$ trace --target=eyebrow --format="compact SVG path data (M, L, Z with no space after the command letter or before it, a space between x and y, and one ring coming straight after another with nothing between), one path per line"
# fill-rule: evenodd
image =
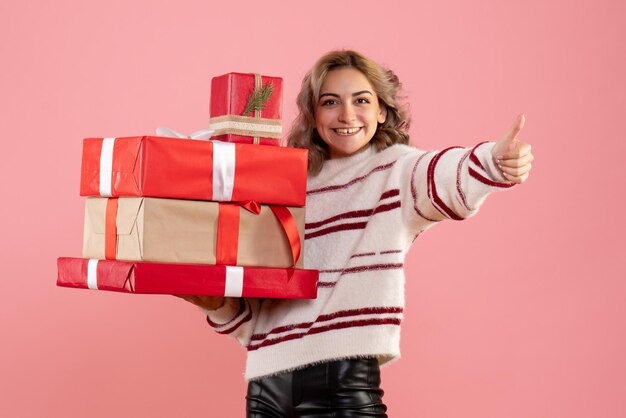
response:
M366 90L362 90L354 93L351 95L354 97L364 94L368 94L372 96L374 95L370 92L371 91ZM339 98L341 97L337 94L333 93L323 93L320 95L320 99L325 96L329 96Z

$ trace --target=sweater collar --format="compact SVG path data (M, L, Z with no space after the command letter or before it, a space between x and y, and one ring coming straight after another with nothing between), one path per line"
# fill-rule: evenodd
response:
M331 159L325 161L320 174L324 172L336 172L336 170L341 170L359 163L368 159L372 156L377 153L376 146L371 145L356 153L349 156Z

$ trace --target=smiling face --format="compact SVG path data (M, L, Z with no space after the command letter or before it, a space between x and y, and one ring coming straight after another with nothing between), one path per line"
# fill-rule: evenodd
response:
M315 109L315 118L317 131L322 139L329 147L330 158L336 158L345 157L356 153L366 147L375 134L378 124L385 121L386 109L380 106L376 93L365 75L352 67L346 67L330 71L325 78L320 90L320 96Z

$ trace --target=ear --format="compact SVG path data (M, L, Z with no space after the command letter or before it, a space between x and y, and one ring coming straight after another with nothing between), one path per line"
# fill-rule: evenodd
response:
M382 124L383 123L386 121L387 113L387 107L382 104L381 103L378 118L378 123Z

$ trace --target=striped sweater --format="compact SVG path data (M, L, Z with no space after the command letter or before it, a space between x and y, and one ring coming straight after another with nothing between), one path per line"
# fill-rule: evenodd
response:
M227 298L225 304L217 310L208 312L207 321L217 332L235 337L247 349L246 380L335 359L367 356L378 357L381 365L400 357L400 328L404 307L404 281L403 262L410 245L421 232L444 219L461 220L473 215L490 192L509 187L497 169L491 157L492 143L482 143L473 148L452 147L439 152L426 152L406 145L395 145L377 153L373 146L351 156L326 161L320 173L309 177L307 187L304 268L320 270L320 277L317 300L271 300Z

